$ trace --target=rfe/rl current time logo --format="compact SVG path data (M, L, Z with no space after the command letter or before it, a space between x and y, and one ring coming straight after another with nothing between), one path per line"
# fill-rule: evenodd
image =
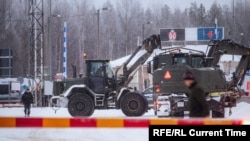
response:
M173 30L172 29L169 33L169 40L176 40L176 36L177 36L176 32Z

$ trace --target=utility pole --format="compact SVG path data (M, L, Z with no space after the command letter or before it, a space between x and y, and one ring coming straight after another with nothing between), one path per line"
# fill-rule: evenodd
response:
M53 0L49 0L49 9L50 13L49 11L48 24L48 42L49 56L49 80L52 80L53 76L52 78L52 51L51 40L52 36L51 31L51 22L52 8L52 3L51 1Z
M97 35L98 33L97 38L97 45L96 56L96 60L98 58L99 54L99 40L100 32L99 34L100 30L99 32L100 24L99 26L100 22L100 9L98 9L97 12Z
M52 57L53 59L52 55L53 56L52 41L52 30L53 32L52 28L53 29L52 27L53 23L53 19L56 18L61 18L61 15L53 15L51 14L48 18L48 42L49 58L49 79L52 80L53 78L53 61Z
M233 36L232 35L233 38L234 40L235 28L235 13L234 4L234 0L233 1L233 34L232 32ZM234 61L234 55L232 55L232 61Z
M64 38L63 51L63 71L64 79L67 79L67 24L68 23L64 22L64 29L63 27L64 31L64 37L63 40Z
M145 24L143 22L142 27L142 41L144 41L144 36Z
M42 104L43 90L42 92L44 85L44 73L43 68L44 70L44 65L43 58L44 60L43 39L44 32L43 27L43 14L44 16L43 9L43 0L29 0L28 3L28 11L29 9L28 15L29 13L30 29L31 33L30 34L30 43L29 60L30 58L29 67L29 77L32 72L33 72L33 88L35 99L35 106L41 106Z
M100 42L99 44L100 40L100 11L103 10L101 11L108 10L110 9L107 7L103 7L105 8L97 9L96 15L97 13L97 45L96 56L96 60L99 56L100 51L99 53L100 48L99 46Z

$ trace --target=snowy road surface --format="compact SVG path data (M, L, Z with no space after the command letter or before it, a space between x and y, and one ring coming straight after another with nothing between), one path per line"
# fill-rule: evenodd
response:
M114 129L108 128L97 128L99 129L93 128L65 128L55 129L51 128L47 129L35 128L17 128L19 129L11 128L0 128L0 140L3 141L63 141L119 141L129 141L133 140L138 141L148 141L148 128L133 128L129 129L129 128L124 129L118 128ZM71 117L68 113L67 109L63 108L59 109L56 113L50 108L32 108L31 117ZM250 110L250 104L244 103L239 103L236 107L232 109L232 114L230 117L228 114L228 110L226 110L226 118L237 119L246 118L250 119L250 112L246 112ZM119 110L96 110L92 117L125 117L123 113ZM0 108L0 116L23 117L23 108ZM158 118L153 115L153 111L150 111L143 116L138 118Z
M31 117L71 117L66 108L61 108L55 112L52 108L48 107L44 108L31 108ZM95 110L94 114L90 117L125 117L121 110L117 110L111 109L109 110ZM23 108L0 108L0 116L12 116L17 117L22 116L20 117L24 116ZM153 111L150 111L146 113L142 118L153 117Z
M102 129L88 128L86 129L80 128L68 129L70 128L64 129L32 129L23 128L19 129L0 129L0 140L3 141L147 141L148 139L148 130L147 128L137 129L127 129L129 128L123 129Z

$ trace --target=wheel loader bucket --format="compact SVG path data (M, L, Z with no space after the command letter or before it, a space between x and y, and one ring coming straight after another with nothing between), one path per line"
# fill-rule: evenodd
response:
M152 53L154 49L158 49L157 48L161 49L161 44L160 35L152 35L152 36L144 41L144 47L147 52Z

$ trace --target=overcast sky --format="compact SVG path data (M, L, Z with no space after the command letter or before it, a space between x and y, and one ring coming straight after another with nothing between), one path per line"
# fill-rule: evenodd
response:
M213 2L216 2L222 5L228 4L226 5L231 5L233 2L233 0L137 0L142 4L145 9L156 3L161 5L166 4L172 9L177 8L184 9L190 6L190 3L196 1L198 5L201 3L207 8L205 9L209 9ZM106 3L104 2L109 1L111 3L116 4L117 1L120 1L118 0L91 0L94 5L98 8L102 7L103 3ZM243 0L235 0L235 4L236 2L237 1L245 1Z

